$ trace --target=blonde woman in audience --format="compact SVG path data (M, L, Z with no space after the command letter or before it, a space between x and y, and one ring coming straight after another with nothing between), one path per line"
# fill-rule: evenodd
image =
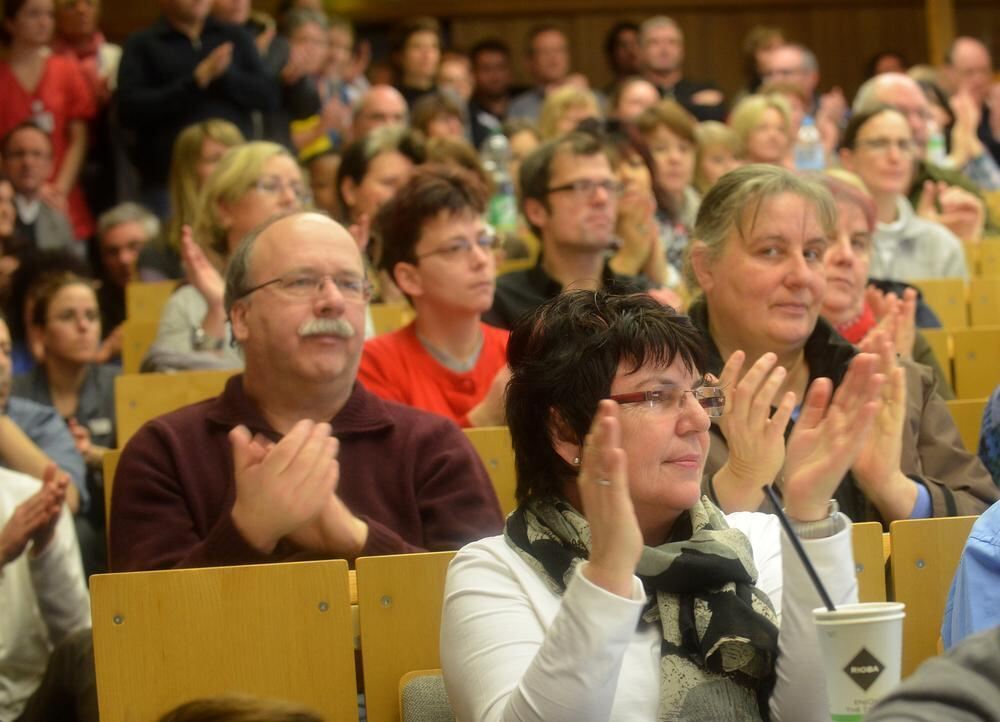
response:
M592 91L572 85L566 85L546 95L539 117L538 130L542 141L547 141L573 130L587 118L601 118L601 110L596 97Z
M171 211L164 237L144 247L139 257L139 272L141 280L148 281L184 278L180 255L182 228L194 224L202 186L227 150L244 142L243 136L236 124L220 119L211 119L188 126L178 136L174 143L168 182Z
M962 243L946 226L917 215L907 196L913 175L917 150L907 117L891 106L877 106L870 110L855 114L845 129L840 151L840 159L843 167L861 178L875 202L878 222L875 232L870 274L874 278L906 282L917 279L952 277L969 278Z
M254 141L227 151L205 183L194 228L182 231L181 250L188 282L172 295L162 314L157 338L143 363L144 370L208 368L242 368L242 358L230 342L231 336L223 306L224 287L221 275L232 251L246 234L273 216L303 208L311 203L307 184L297 163L284 147L270 142Z
M746 163L764 163L776 165L785 165L790 157L789 153L793 144L792 135L792 117L790 105L781 95L751 95L743 99L733 110L730 116L729 123L737 139L739 148L738 157Z
M664 100L644 111L637 118L636 125L653 158L656 182L665 195L666 206L662 211L660 220L664 227L664 243L667 263L677 271L681 269L690 231L693 226L700 202L700 197L693 187L696 140L694 118L674 100Z
M709 359L705 371L719 377L728 397L754 402L750 417L768 431L765 440L751 439L724 417L713 429L704 490L724 511L754 511L766 503L759 483L772 479L776 490L787 495L782 468L792 451L786 444L787 433L811 416L807 399L795 421L791 414L816 378L829 378L837 394L847 383L847 370L859 351L839 336L820 314L828 280L823 258L837 231L837 205L823 185L776 166L757 164L736 169L720 179L703 200L685 270L689 285L702 295L687 311L707 340ZM999 497L1000 493L977 458L966 451L943 399L936 392L929 370L898 358L887 334L877 334L862 345L879 356L880 372L886 376L883 406L861 452L852 460L833 496L852 521L883 521L979 513Z
M876 214L875 205L860 179L846 171L836 168L816 178L831 192L837 207L837 234L830 242L824 257L827 281L821 312L822 317L830 323L841 336L857 346L877 328L884 328L893 342L895 351L901 358L912 360L929 368L933 374L937 393L946 399L953 399L954 395L928 342L916 327L917 290L907 287L900 298L895 293L885 294L876 287L868 285Z
M721 176L740 165L737 156L739 149L739 143L733 130L721 122L715 121L705 121L698 124L696 130L697 148L695 164L694 185L697 191L704 196Z

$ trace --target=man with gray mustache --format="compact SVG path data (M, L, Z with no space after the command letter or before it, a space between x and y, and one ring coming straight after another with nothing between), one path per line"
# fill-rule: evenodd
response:
M243 240L227 269L225 301L235 339L243 348L246 372L230 380L221 396L154 419L134 435L124 450L116 475L110 527L110 567L117 571L255 563L316 558L342 558L458 548L469 541L498 532L502 525L498 502L482 464L463 434L447 419L376 398L355 380L363 344L365 307L370 295L360 254L348 231L329 218L315 213L298 213L274 218Z

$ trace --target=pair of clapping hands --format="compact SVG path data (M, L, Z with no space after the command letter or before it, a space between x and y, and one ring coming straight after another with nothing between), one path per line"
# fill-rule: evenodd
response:
M65 502L69 485L69 477L54 464L50 464L45 468L41 488L33 495L16 507L13 513L0 530L0 568L20 557L31 543L31 553L37 556L44 552L53 538L61 510Z
M245 426L237 426L228 434L233 453L236 499L231 513L234 524L246 540L261 553L270 554L284 537L304 549L335 557L354 557L361 551L367 538L367 524L353 515L336 493L341 470L337 458L340 443L331 434L331 424L301 420L282 439L275 443L258 434L254 437Z
M783 494L787 515L803 523L827 517L830 501L846 473L851 470L862 489L888 519L908 516L917 495L914 483L900 473L901 440L905 409L905 371L897 365L892 343L883 329L870 334L836 390L829 379L818 378L809 386L792 434L786 443L784 433L797 399L792 391L777 396L787 374L772 353L762 355L741 378L746 355L738 350L729 357L718 382L726 388L726 411L719 421L729 448L729 460L714 478L716 492L726 512L756 510L764 497L760 486L771 482L784 467ZM583 450L578 484L584 513L591 527L592 547L585 575L595 584L622 596L631 596L632 578L644 544L629 494L626 453L622 445L617 403L601 401ZM725 503L726 498L741 500L737 506Z

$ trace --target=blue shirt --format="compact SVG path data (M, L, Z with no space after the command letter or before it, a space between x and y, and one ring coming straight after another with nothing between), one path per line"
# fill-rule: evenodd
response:
M89 507L89 495L85 481L86 469L84 460L77 450L72 436L65 422L55 409L26 399L11 397L7 403L6 414L46 455L64 471L68 473L73 483L77 487L81 502L80 511L86 511Z
M973 527L959 563L946 605L941 635L948 650L968 636L1000 624L1000 502L994 504L982 514Z

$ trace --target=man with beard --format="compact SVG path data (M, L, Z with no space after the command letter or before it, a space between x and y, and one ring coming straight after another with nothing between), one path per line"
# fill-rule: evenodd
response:
M116 571L274 562L313 558L342 558L458 548L468 542L497 532L502 525L498 502L484 469L465 436L449 420L377 398L355 380L362 350L365 308L370 292L358 246L344 228L322 214L298 213L273 219L244 239L227 266L225 307L246 361L244 374L232 378L220 396L148 422L123 450L114 487L110 531L110 566Z
M607 264L608 253L616 244L614 233L618 201L623 189L616 177L606 150L595 136L585 132L575 131L540 146L525 159L520 170L521 209L533 232L541 240L542 252L536 267L506 274L498 278L493 307L483 318L488 324L510 329L517 320L566 288L594 290L600 288L630 292L645 290L645 283L637 278L615 274Z

